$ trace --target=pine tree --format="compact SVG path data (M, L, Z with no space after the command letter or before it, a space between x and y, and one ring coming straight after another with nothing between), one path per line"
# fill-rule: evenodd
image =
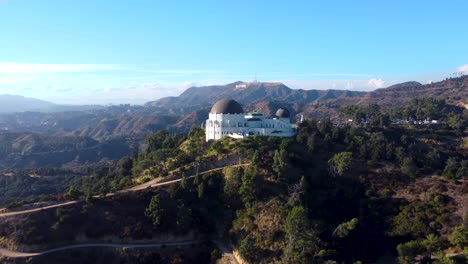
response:
M240 195L245 207L251 207L255 201L256 199L255 190L256 192L256 183L258 176L257 171L257 167L254 165L250 165L250 166L244 173L242 177L242 183L239 192Z
M145 216L152 222L154 226L161 226L162 222L163 217L164 219L165 211L161 205L161 199L159 193L151 198L150 204L148 206L145 210Z
M306 210L301 206L296 206L290 211L286 219L286 226L285 226L288 243L284 251L284 260L288 263L309 263L319 251L321 242L317 235L317 233L308 218Z

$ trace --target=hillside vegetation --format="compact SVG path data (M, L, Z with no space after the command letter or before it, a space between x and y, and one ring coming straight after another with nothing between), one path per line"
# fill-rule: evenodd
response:
M231 242L248 263L273 263L374 262L383 256L393 255L401 263L413 263L416 258L435 263L465 263L464 248L468 247L467 214L466 210L468 165L466 138L467 114L436 100L414 100L409 106L391 112L383 111L372 106L343 108L342 114L369 117L371 122L346 126L337 126L327 119L318 121L308 120L299 125L297 137L291 138L252 137L239 141L227 138L217 141L204 142L204 130L194 127L188 135L172 135L162 129L145 140L148 148L139 155L123 159L112 166L103 166L90 177L76 181L65 197L85 200L80 204L34 214L0 219L0 233L3 245L12 248L47 247L81 241L100 241L110 238L117 241L127 241L155 239L173 236L216 237L220 235ZM142 191L137 194L124 194L107 198L92 198L92 194L104 194L157 178L164 179L183 179L178 183ZM388 116L405 114L427 116L432 110L446 122L435 125L392 125L384 121ZM212 168L249 161L249 165L201 175L196 173Z

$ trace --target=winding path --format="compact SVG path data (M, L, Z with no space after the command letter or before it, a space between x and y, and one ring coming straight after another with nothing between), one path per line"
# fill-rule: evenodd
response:
M147 248L156 248L164 246L183 246L195 244L199 244L205 240L187 240L185 241L178 241L150 243L140 244L128 244L106 243L95 243L79 244L59 247L51 249L38 252L21 252L13 251L2 248L0 248L0 255L7 257L13 258L34 257L56 252L68 250L72 249L91 248L124 248L128 249Z
M148 188L161 186L168 185L179 182L183 179L181 178L177 179L163 182L158 182L159 178L157 178L145 183L134 186L130 188L118 191L114 193L109 193L104 196L107 197L113 196L119 194L133 192L142 190ZM70 201L58 204L51 205L37 208L20 211L0 213L0 217L4 217L20 215L27 214L60 207L76 204L84 201L82 200L76 200L74 201ZM243 163L245 164L230 165L217 168L198 173L198 175L201 175L231 167L238 167L247 166L251 163ZM196 177L196 174L186 177L188 179ZM100 198L103 196L95 195L94 198Z
M85 248L127 248L131 249L142 248L155 248L165 246L182 246L201 243L203 240L188 240L184 241L176 241L141 244L95 243L89 243L64 246L38 252L20 252L9 250L4 248L0 248L0 256L15 258L33 257L66 250ZM123 193L134 192L149 188L173 184L181 181L182 177L174 180L158 182L159 179L154 179L146 183L145 183L112 193L106 194L105 197L108 197ZM70 201L38 208L14 212L0 213L0 217L4 217L27 214L41 211L80 203L83 200L77 200L75 201ZM223 252L223 258L230 264L235 264L239 263L231 250L221 242L216 240L212 242ZM241 167L250 165L250 163L243 163L245 164L230 165L212 169L197 174L199 175L201 175L231 167ZM187 179L193 178L197 176L196 174L187 177ZM93 198L101 198L101 195L97 195Z

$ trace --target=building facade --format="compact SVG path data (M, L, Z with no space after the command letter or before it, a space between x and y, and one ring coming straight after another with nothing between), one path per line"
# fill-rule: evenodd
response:
M213 139L214 140L220 139L226 136L240 139L251 136L267 136L290 137L295 135L296 131L292 126L290 119L290 114L288 110L281 108L277 110L275 118L267 118L258 112L245 113L239 103L233 100L224 99L217 102L212 107L205 125L206 137L206 141Z

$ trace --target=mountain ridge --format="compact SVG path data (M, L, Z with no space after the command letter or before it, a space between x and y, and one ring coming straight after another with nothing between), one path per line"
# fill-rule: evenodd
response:
M344 90L314 90L292 89L282 83L274 82L238 82L231 83L224 85L217 85L194 87L189 88L177 97L167 97L154 101L150 101L144 105L148 107L163 108L173 109L182 107L186 110L196 107L202 108L210 106L220 99L230 98L236 100L243 104L248 104L266 100L271 101L282 101L292 103L298 103L305 104L317 101L338 98L344 96L356 96L366 93L364 92ZM182 110L180 114L188 114Z
M65 105L53 103L48 101L35 98L18 95L4 94L0 94L0 113L32 112L52 112L75 111L80 111L99 108L101 108L104 106L94 105Z
M0 112L15 112L32 111L40 109L46 109L55 107L57 105L53 103L46 101L38 99L16 95L4 94L0 94Z

